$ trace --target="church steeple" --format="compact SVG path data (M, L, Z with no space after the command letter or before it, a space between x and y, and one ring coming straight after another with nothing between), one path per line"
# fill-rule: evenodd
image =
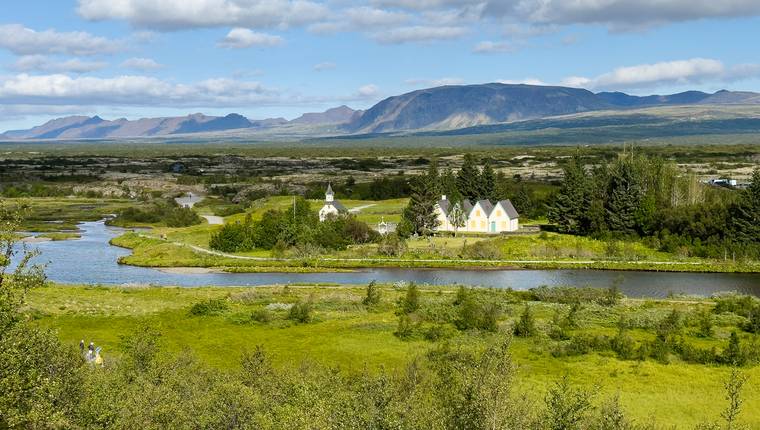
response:
M325 199L326 202L330 202L334 201L334 193L331 187L331 184L328 183L328 186L325 195L326 196Z

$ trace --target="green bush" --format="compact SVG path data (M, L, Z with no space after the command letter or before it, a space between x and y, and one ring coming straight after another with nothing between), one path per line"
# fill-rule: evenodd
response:
M216 299L210 299L194 304L190 309L189 313L193 316L206 316L219 315L228 311L229 307L227 300L224 298L220 298Z
M274 314L270 311L264 308L258 309L253 312L250 318L256 322L265 323L271 322L274 318Z
M535 324L535 320L530 306L526 304L523 312L514 328L514 334L519 337L530 337L535 336L538 332Z
M420 293L418 288L415 283L411 283L407 286L405 295L401 298L399 302L399 306L401 313L406 314L410 314L415 312L419 310L420 306Z
M312 321L313 317L313 306L311 300L305 301L300 301L294 304L290 309L287 318L298 323L308 323Z

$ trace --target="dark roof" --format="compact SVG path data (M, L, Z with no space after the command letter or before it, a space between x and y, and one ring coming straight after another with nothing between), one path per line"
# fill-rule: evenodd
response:
M331 185L332 184L328 183L328 188L327 186L326 194L334 194L333 189L332 191Z
M508 198L507 200L503 200L499 202L506 212L510 219L514 219L519 218L519 215L512 203Z
M487 218L491 213L494 207L492 203L488 200L481 200L477 202L483 209Z
M338 211L339 212L347 212L347 210L339 201L335 200L331 202L325 202L325 205L328 206L334 206Z
M438 205L443 213L443 214L447 216L449 211L450 205L450 201L448 200L439 200Z

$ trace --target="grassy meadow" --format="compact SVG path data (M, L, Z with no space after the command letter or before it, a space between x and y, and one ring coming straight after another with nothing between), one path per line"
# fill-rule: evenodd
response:
M421 287L419 314L425 316L413 334L403 340L394 334L398 327L397 303L405 291L400 286L380 285L380 304L364 307L365 286L277 286L254 288L178 288L71 286L52 285L29 293L27 310L38 326L53 328L64 343L74 346L82 339L101 345L107 361L119 357L122 337L146 323L161 332L161 343L173 354L188 349L206 364L222 369L238 369L241 354L261 344L277 366L298 366L304 362L315 362L345 371L400 372L411 360L444 343L467 350L484 348L498 334L475 330L460 331L448 321L458 290L444 287ZM717 419L724 406L722 383L729 372L729 366L687 363L672 355L666 363L649 358L642 360L622 360L609 350L575 355L556 354L568 341L550 337L556 315L567 315L572 305L534 300L510 291L480 290L478 294L501 305L497 331L510 333L528 303L534 313L538 334L529 338L515 337L510 348L518 367L519 390L537 401L542 401L548 387L566 374L574 384L598 391L600 398L619 393L624 408L639 422L647 422L654 416L658 424L687 429L701 421ZM633 323L629 333L636 343L654 338L653 327L677 308L683 321L682 335L686 342L700 348L724 350L731 332L736 330L742 319L728 312L713 316L714 327L711 337L699 337L694 322L695 315L713 309L714 301L706 299L639 300L625 299L612 307L586 302L577 310L575 328L569 330L571 336L615 336L622 317ZM746 367L742 370L751 378L744 391L745 405L742 422L760 424L760 410L752 406L760 403L760 367ZM287 305L309 301L314 309L310 323L298 323L288 318ZM194 306L217 299L224 303L223 309L193 316ZM739 332L743 343L757 341L757 335Z

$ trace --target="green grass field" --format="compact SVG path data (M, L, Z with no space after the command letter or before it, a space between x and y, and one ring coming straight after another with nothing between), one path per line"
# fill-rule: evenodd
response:
M121 337L145 323L159 330L167 349L176 352L188 348L204 362L221 369L236 368L242 352L262 344L278 366L296 366L306 359L347 370L398 369L444 340L430 341L418 336L404 341L393 335L398 323L395 303L403 291L388 285L382 286L382 302L369 312L361 303L365 287L340 287L327 285L247 288L116 288L73 286L50 286L29 294L28 309L38 325L55 329L63 343L75 345L82 339L102 347L107 360L118 358ZM540 333L536 338L514 338L512 351L519 366L519 387L529 396L540 401L549 385L567 373L572 382L588 387L597 387L602 397L620 393L622 404L641 423L654 416L659 424L688 428L701 421L716 419L724 406L722 383L729 370L726 366L689 364L675 358L667 365L648 359L644 361L621 360L611 353L593 353L569 357L554 357L550 352L557 343L546 335L554 313L567 311L568 305L532 302ZM626 300L611 309L593 304L584 304L578 314L578 327L573 333L614 335L621 314L643 324L661 319L674 308L680 309L687 321L694 312L713 307L709 300ZM314 321L307 324L297 324L285 318L286 311L273 311L273 320L264 323L252 320L252 313L274 303L288 304L309 299L314 302ZM724 349L730 331L736 330L737 318L722 314L715 317L716 327L711 339L697 338L688 323L683 333L687 341L704 348ZM742 418L745 423L760 423L760 410L753 406L760 403L760 368L744 368L750 379L744 392L745 406ZM453 288L422 287L422 313L443 313L453 300L456 292ZM525 305L509 293L483 292L503 301L504 311L499 321L499 330L509 331ZM495 335L474 331L460 332L448 324L450 336L447 341L459 348L481 348ZM230 305L227 311L215 316L190 316L189 310L193 304L212 298L223 298ZM637 329L630 332L637 341L653 338L652 330ZM741 334L745 343L757 335Z

